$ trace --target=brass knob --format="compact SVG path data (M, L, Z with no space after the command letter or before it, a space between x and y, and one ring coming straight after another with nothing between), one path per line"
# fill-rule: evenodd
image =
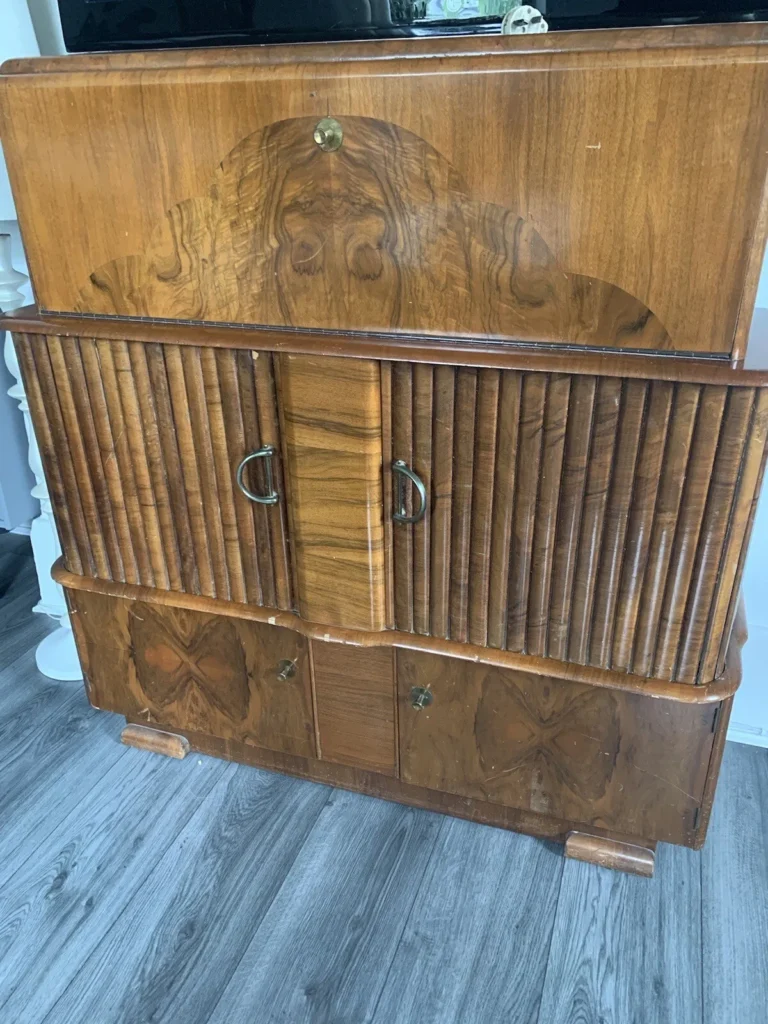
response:
M284 659L279 662L278 667L277 679L281 681L286 681L291 678L296 674L296 665L295 661Z
M416 710L420 710L431 705L433 701L433 694L429 689L422 687L412 687L410 695L411 706Z
M343 131L341 125L333 118L327 117L320 120L316 126L313 133L313 138L316 144L325 152L332 152L338 150L342 144L343 138Z

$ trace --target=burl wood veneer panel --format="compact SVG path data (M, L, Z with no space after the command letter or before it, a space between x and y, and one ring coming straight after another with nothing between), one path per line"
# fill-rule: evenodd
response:
M394 653L391 648L364 648L313 640L311 644L319 752L323 760L392 776L397 774L396 714L395 703Z
M311 621L360 629L379 630L385 628L385 594L382 483L382 429L379 364L373 361L290 355L278 357L280 402L285 451L287 493L297 584L297 607L302 617Z
M716 709L711 706L690 705L463 662L427 653L398 649L396 656L399 695L400 777L406 783L652 839L693 845L716 727ZM418 711L411 706L411 688L420 686L432 692L432 704Z
M768 390L606 377L397 363L384 367L385 393L391 395L392 443L386 459L402 459L414 468L428 488L428 512L416 526L393 523L395 625L397 629L673 681L704 684L722 673L750 529L765 464Z
M400 40L398 56L374 43L345 62L345 47L326 46L324 59L254 47L246 56L148 56L138 65L87 64L16 63L3 82L3 140L38 302L51 311L349 330L383 330L726 354L743 340L749 315L766 228L761 213L768 160L768 45L746 25L722 33L679 30L675 39L650 32L571 34L558 43L494 39L487 54L466 52L462 40L425 42ZM345 139L337 152L323 152L311 139L315 123L329 113L341 122Z
M67 596L90 701L97 707L120 713L146 725L199 731L223 739L306 757L315 755L308 641L291 630L235 618L69 590ZM291 675L280 678L288 662L294 667Z
M39 335L16 335L16 346L67 567L73 572L104 579L285 609L293 607L284 525L285 499L280 458L273 460L280 500L274 507L255 504L242 495L235 483L235 469L245 455L267 443L280 444L272 359L268 353ZM257 467L249 481L255 490L265 488Z

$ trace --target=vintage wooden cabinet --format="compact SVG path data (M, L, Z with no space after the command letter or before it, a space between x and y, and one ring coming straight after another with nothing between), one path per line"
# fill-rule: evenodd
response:
M90 701L127 717L126 739L178 753L194 749L564 841L570 855L650 874L657 840L699 847L704 841L745 634L738 590L766 456L768 358L752 315L768 216L768 29L757 25L72 57L8 62L2 76L1 129L38 306L9 315L64 551L53 573L66 588Z

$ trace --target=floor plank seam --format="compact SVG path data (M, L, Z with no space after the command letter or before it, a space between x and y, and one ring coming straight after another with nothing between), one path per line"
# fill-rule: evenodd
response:
M335 791L328 786L327 798L319 808L312 826L307 832L285 872L283 879L269 902L265 907L261 919L250 940L245 945L241 955L237 958L226 984L222 987L221 994L212 1008L207 1020L211 1022L215 1017L219 1006L226 994L230 984L241 964L251 947L252 943L269 911L283 889L288 878L297 860L317 826L319 819ZM294 780L297 785L305 785L304 780Z
M392 968L396 960L399 949L410 920L424 880L438 845L438 841L446 825L444 815L435 834L433 844L428 857L426 857L424 867L419 880L419 885L415 887L412 901L407 912L404 916L403 923L399 936L393 947L393 954L378 995L367 1024L372 1024L376 1019L380 1002L387 987Z
M560 859L560 875L557 898L554 911L548 944L546 966L544 971L541 990L539 994L539 1001L536 1019L536 1024L548 1024L541 1021L541 1015L543 996L546 989L550 970L552 949L556 924L563 888L565 876L566 860L564 856Z

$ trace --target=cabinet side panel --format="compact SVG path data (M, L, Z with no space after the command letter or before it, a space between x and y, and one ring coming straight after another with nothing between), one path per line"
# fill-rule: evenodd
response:
M308 620L353 628L380 630L386 627L382 501L382 445L379 364L373 361L285 355L280 357L280 379L286 470L289 480L293 548L297 572L299 613Z

